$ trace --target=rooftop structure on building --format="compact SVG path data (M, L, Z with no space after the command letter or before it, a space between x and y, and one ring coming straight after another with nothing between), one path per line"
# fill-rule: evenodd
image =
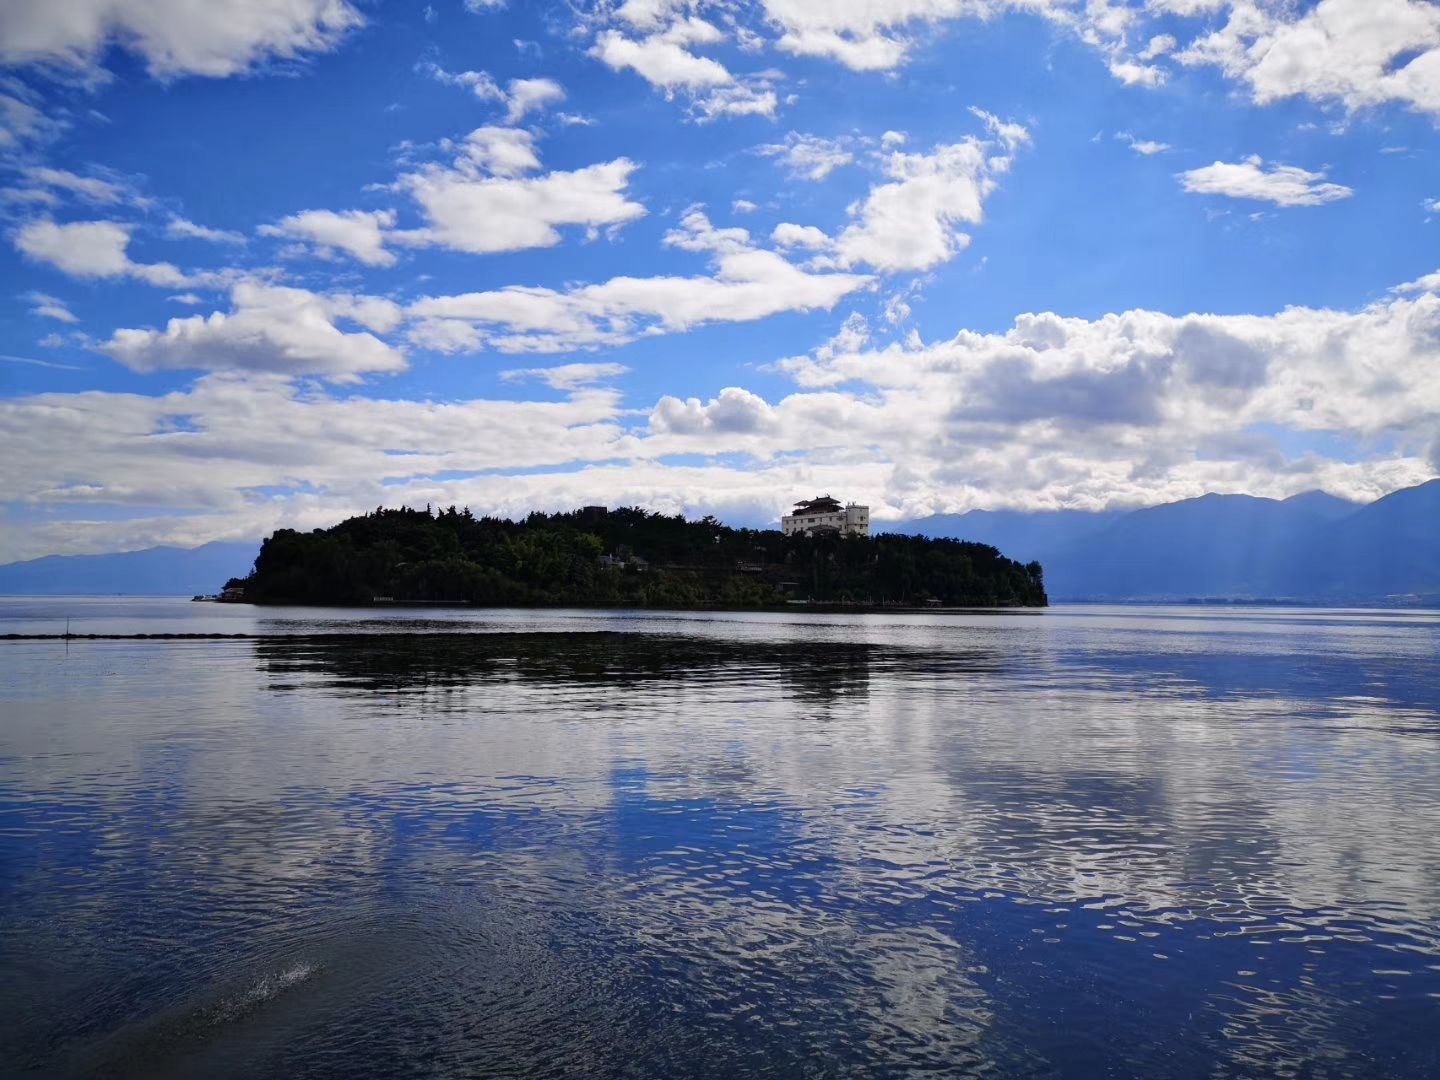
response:
M782 532L786 535L819 535L828 532L843 535L869 536L869 507L851 503L842 505L840 501L828 495L797 502L792 513L781 517Z

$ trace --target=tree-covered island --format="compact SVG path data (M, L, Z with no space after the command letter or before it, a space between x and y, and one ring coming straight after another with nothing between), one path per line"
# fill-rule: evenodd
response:
M264 541L250 577L230 582L250 603L353 604L420 602L512 606L602 605L675 608L761 608L802 602L883 606L1043 606L1047 603L1040 564L1022 565L985 544L910 536L783 535L781 531L730 528L710 517L697 521L631 508L592 507L568 513L533 513L522 521L476 516L452 506L445 510L381 509L306 533L282 528Z

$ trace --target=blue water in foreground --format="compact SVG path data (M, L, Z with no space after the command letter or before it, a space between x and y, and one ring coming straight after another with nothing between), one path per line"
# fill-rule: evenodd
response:
M1 632L141 632L186 631L368 635L213 641L0 642L0 1073L66 1076L653 1076L967 1074L1042 1076L1433 1076L1440 1072L1440 613L1063 607L1041 612L860 616L256 609L160 600L0 599Z

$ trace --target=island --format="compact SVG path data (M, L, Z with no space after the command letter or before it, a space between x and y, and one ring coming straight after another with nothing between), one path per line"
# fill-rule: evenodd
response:
M781 531L729 527L709 516L696 520L633 508L588 507L565 513L533 513L520 521L428 507L376 510L309 533L282 528L264 540L250 576L226 583L227 595L250 603L328 605L417 604L753 609L808 605L886 608L984 607L1041 607L1047 604L1040 563L1020 564L986 544L897 534L855 535L831 530L787 535Z

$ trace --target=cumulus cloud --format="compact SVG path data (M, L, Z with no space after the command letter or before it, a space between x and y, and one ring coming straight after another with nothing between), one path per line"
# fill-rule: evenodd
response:
M517 371L512 378L539 378L568 395L562 402L464 401L445 404L338 397L272 374L209 375L186 390L155 397L97 391L0 400L0 480L18 501L51 505L103 503L185 506L187 517L132 523L152 543L183 537L195 544L244 525L254 534L283 523L309 527L382 502L455 502L508 513L594 501L642 503L660 509L779 511L795 489L841 489L893 517L988 507L1046 508L1146 504L1228 489L1280 497L1316 487L1360 499L1430 478L1440 412L1440 378L1432 361L1440 336L1440 273L1397 288L1387 299L1355 311L1301 308L1253 316L1174 315L1140 310L1083 320L1046 312L1022 315L1003 333L961 331L948 340L903 346L873 342L863 320L852 316L824 346L776 365L797 387L775 401L735 384L693 398L664 394L637 418L615 390L591 384L620 373L606 364ZM1358 450L1341 458L1284 449L1267 431L1340 439ZM68 547L116 542L66 520L54 535L27 531L23 544ZM733 230L707 229L696 221L691 241L732 252L745 243ZM322 305L328 318L342 300L306 295L293 302ZM667 465L679 454L701 458L699 465Z
M549 78L512 79L508 85L506 121L514 124L533 111L542 110L566 100L565 91L559 83Z
M37 63L78 70L99 78L99 65L108 47L117 46L138 55L152 76L162 78L190 75L221 77L241 73L268 59L285 60L332 49L344 34L364 22L358 11L344 0L210 0L202 5L185 0L67 0L59 4L41 0L13 0L0 6L0 60L11 65Z
M837 168L854 162L854 140L848 137L830 138L790 131L782 142L762 145L756 148L756 153L774 158L794 176L815 181L823 180Z
M1298 167L1272 164L1267 168L1260 156L1252 156L1239 163L1218 162L1178 174L1182 186L1187 192L1269 202L1282 206L1318 206L1353 196L1353 190L1347 186L1327 181L1325 171L1312 172Z
M685 95L697 120L708 121L727 116L774 116L779 100L773 88L773 72L738 77L718 61L694 52L694 47L719 44L727 35L712 23L693 15L678 15L670 4L654 4L638 10L626 4L616 13L621 22L630 24L626 29L606 29L599 33L588 53L615 71L631 70L672 99L678 92ZM635 28L651 30L638 38L629 35Z
M601 283L574 286L564 290L518 286L483 292L423 298L410 305L409 314L420 322L411 330L411 339L422 346L449 352L492 348L502 352L551 352L619 344L641 336L683 331L705 323L750 321L783 312L828 309L846 295L870 284L866 275L810 272L795 266L778 253L757 247L746 229L716 229L702 212L693 209L666 239L671 246L708 255L714 272L706 276L615 277Z
M627 449L617 394L603 389L580 389L559 402L471 400L444 403L333 395L279 375L231 373L205 375L185 390L154 396L100 391L30 395L0 400L0 484L15 501L56 505L184 506L194 517L107 523L110 529L90 529L77 522L65 548L115 550L129 536L167 535L198 544L217 535L252 536L286 523L308 527L424 489L434 473L540 467L613 457ZM6 557L23 557L35 550L17 545L15 533L0 531L0 548ZM55 538L43 530L26 530L24 544L52 545ZM261 488L304 488L287 499L254 491ZM398 477L408 481L403 487L385 482Z
M495 102L504 106L506 123L517 123L531 112L540 111L566 100L566 93L560 83L548 78L523 78L511 79L504 89L488 72L478 71L450 72L430 62L421 67L439 82L468 89L480 100Z
M772 241L782 248L803 248L822 250L833 246L829 236L817 227L800 225L788 222L783 222L774 227L771 234Z
M1139 310L1088 321L1049 313L1021 315L1003 335L962 332L949 341L912 349L838 350L783 361L779 366L804 386L818 389L853 382L872 384L889 400L907 402L930 416L916 428L933 436L996 437L985 429L1001 424L1006 439L1068 442L1072 453L1105 453L1109 437L1133 456L1146 438L1195 445L1201 438L1263 424L1368 437L1384 432L1428 432L1440 406L1440 379L1426 359L1440 337L1440 294L1414 282L1407 295L1352 312L1294 307L1270 316L1169 315ZM1093 436L1100 428L1111 432L1104 440Z
M1127 37L1139 13L1136 8L1103 0L932 0L830 0L824 4L806 0L763 0L763 8L769 23L779 31L777 47L791 54L829 58L855 71L886 71L904 64L916 46L933 39L936 24L959 19L990 20L1011 12L1045 18L1076 33L1083 41L1101 51L1112 74L1126 83L1153 85L1163 80L1163 72L1145 61L1163 54L1163 44L1153 39L1141 52L1132 57Z
M649 416L650 431L660 435L671 434L689 435L751 433L773 428L776 422L776 411L760 397L742 388L728 386L706 404L693 397L684 400L671 396L662 396Z
M164 329L119 329L99 347L102 352L135 371L147 372L161 370L244 371L321 375L333 378L352 378L363 373L396 371L405 367L405 354L367 331L388 332L400 324L400 307L382 298L341 294L319 294L300 289L242 281L231 289L231 311L171 319ZM335 324L343 319L368 329L344 331Z
M631 69L652 85L670 94L679 89L696 90L729 84L734 78L722 63L690 52L689 46L715 44L724 40L724 34L711 24L694 16L676 20L664 30L640 39L632 39L616 29L599 34L589 53L614 70Z
M871 187L867 195L849 206L850 222L832 237L817 227L783 221L773 229L772 240L780 246L826 252L814 265L844 268L866 265L885 272L921 271L946 261L969 245L970 237L960 226L981 223L985 199L996 189L998 176L1010 169L1017 151L1031 141L1027 128L974 107L969 111L985 125L989 139L971 137L957 143L937 146L927 153L903 151L904 135L886 131L876 152L873 140L828 140L791 133L785 142L759 148L760 152L780 158L800 174L816 180L853 158L850 146L865 144L890 180Z
M385 248L385 234L397 223L394 210L368 211L353 210L340 212L325 210L306 210L283 219L274 225L261 226L258 231L263 235L296 239L313 246L316 253L326 258L335 258L342 252L368 266L389 266L395 264L396 256Z
M1421 113L1440 114L1440 8L1427 0L1325 0L1296 9L1288 5L1261 4L1253 0L1228 0L1203 6L1200 10L1226 9L1228 17L1222 27L1193 41L1175 57L1189 65L1212 65L1248 85L1253 100L1263 104L1298 95L1321 102L1338 102L1351 111L1395 101Z
M520 129L481 127L454 148L455 156L449 165L433 164L401 177L396 185L414 199L429 223L424 228L393 233L394 240L413 245L434 245L479 254L552 246L562 239L561 227L580 226L592 229L621 225L645 214L645 208L624 194L636 164L625 157L569 171L555 171L531 176L540 166L531 134Z
M750 76L716 88L709 93L695 98L691 107L691 116L698 122L707 122L724 117L747 116L774 116L778 103L778 97L769 78L762 76Z
M98 279L132 277L155 285L172 287L187 284L187 276L170 263L140 264L130 259L127 252L132 226L112 221L93 221L58 224L46 218L26 223L15 235L14 242L17 249L30 259L50 264L71 277Z
M855 220L835 238L836 263L844 268L864 263L884 271L922 270L946 261L971 242L959 226L981 222L984 200L996 187L995 174L1009 167L1010 157L993 155L991 144L972 137L956 144L937 146L929 153L890 152L883 161L890 181L872 188L855 209Z
M830 59L856 71L888 71L905 63L916 47L932 39L935 25L959 19L990 20L1009 13L1037 16L1069 31L1099 53L1112 76L1129 86L1157 86L1166 80L1168 63L1212 66L1247 86L1253 101L1263 104L1297 95L1355 110L1395 101L1423 113L1440 114L1440 9L1430 0L1324 0L1304 5L1263 0L1147 0L1143 3L1106 0L960 0L762 0L767 22L779 33L774 44L784 52ZM1192 36L1184 45L1178 37L1187 31Z

